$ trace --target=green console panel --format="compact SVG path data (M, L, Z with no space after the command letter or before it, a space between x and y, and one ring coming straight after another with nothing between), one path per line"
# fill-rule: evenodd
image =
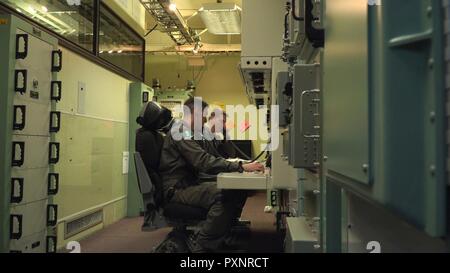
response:
M137 124L136 119L145 103L154 99L154 89L139 82L130 83L129 104L129 147L130 151L129 164L128 185L127 202L127 217L134 217L138 216L144 211L142 197L138 185L134 161L135 143L136 131L141 127Z

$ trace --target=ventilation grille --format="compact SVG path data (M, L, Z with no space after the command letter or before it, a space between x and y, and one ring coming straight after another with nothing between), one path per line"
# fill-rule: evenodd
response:
M99 210L89 214L73 220L66 222L65 227L65 231L64 235L65 239L69 238L77 234L90 228L103 222L103 210Z

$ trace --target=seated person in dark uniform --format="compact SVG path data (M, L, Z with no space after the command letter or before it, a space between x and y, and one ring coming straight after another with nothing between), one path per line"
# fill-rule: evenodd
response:
M217 249L221 246L229 232L235 219L238 207L247 196L240 191L227 191L218 189L216 183L210 182L199 183L199 172L216 174L224 172L264 171L264 166L258 163L244 164L240 162L230 162L221 157L217 157L205 151L203 136L204 113L208 105L199 98L190 98L185 103L183 121L178 121L173 124L172 128L165 138L161 156L159 170L163 183L165 202L175 202L205 209L208 211L206 220L194 238L190 238L192 252L204 252Z
M217 157L222 157L226 159L236 159L239 155L228 134L227 123L227 118L228 116L224 110L217 108L211 112L209 116L208 121L204 126L204 145L209 153ZM246 198L239 204L237 206L235 225L239 225L240 218L244 207L246 202ZM214 175L204 173L200 173L201 181L217 181L217 177ZM244 192L247 196L247 197L253 193L249 191ZM249 158L245 158L246 160Z
M215 152L220 156L224 158L237 158L237 152L235 148L232 143L227 131L227 114L221 109L217 108L211 113L207 123L205 125L204 135L206 140L211 142Z

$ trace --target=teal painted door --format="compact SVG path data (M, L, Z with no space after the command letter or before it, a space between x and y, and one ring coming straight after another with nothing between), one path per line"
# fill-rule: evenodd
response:
M324 54L324 78L323 82L324 94L324 154L328 157L327 166L329 171L359 182L366 184L370 183L369 170L369 80L368 28L367 11L368 7L367 0L333 0L326 2L326 44Z
M445 67L444 63L442 2L438 0L409 0L407 6L403 0L382 1L380 6L368 6L366 0L327 0L326 5L326 30L327 40L324 57L324 153L328 158L326 165L329 180L338 183L347 189L382 205L413 225L433 236L446 235L446 188L445 143Z

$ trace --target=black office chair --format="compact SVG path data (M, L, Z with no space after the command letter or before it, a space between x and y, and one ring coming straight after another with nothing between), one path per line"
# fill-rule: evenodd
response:
M142 127L137 131L136 138L136 152L134 156L139 188L143 198L144 208L144 225L146 229L153 230L169 226L173 226L173 229L162 243L153 250L158 253L180 253L189 252L186 242L189 236L200 222L206 219L207 211L201 208L193 207L182 204L171 203L165 204L163 198L162 181L158 172L162 146L164 142L163 133L163 129L169 127L172 120L172 115L170 111L154 102L149 102L143 108L137 121Z
M145 220L149 226L149 228L154 230L172 225L173 229L168 235L164 241L157 246L154 250L155 253L183 253L190 252L186 242L187 242L189 236L196 228L201 221L205 220L207 211L203 209L175 203L170 203L162 207L158 207L155 201L155 187L151 180L140 154L141 153L136 152L134 157L139 185L139 187L143 196L146 216Z

